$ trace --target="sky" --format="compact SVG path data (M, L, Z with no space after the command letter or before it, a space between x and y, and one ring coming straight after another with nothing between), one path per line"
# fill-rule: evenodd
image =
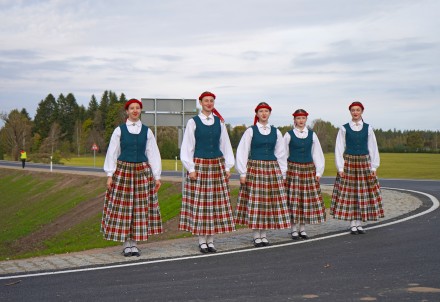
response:
M54 95L73 93L78 103L87 107L93 93L99 99L105 90L126 94L126 98L198 98L201 92L208 90L216 94L216 108L231 125L251 125L256 105L264 100L272 107L271 124L281 127L292 124L292 113L299 107L309 112L309 124L316 119L328 121L338 127L350 120L348 105L353 101L361 101L365 108L363 119L377 129L418 130L440 131L440 0L370 0L366 1L344 0L156 0L140 1L92 0L57 0L41 1L0 0L0 112L7 113L14 109L26 108L33 119L39 102L50 93Z

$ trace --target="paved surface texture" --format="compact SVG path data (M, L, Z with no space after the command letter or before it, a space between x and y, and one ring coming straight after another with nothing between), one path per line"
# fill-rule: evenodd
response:
M197 243L197 239L192 237L165 241L140 244L141 257L124 257L121 253L123 247L116 247L64 254L18 260L0 261L0 276L32 273L42 271L50 271L74 269L120 263L126 263L196 255L200 255ZM384 208L386 217L379 222L389 221L418 209L423 204L419 199L410 194L392 190L382 189ZM238 249L253 248L251 230L247 229L240 229L235 232L216 236L215 243L218 253ZM311 238L322 236L326 234L344 232L348 230L348 222L335 220L327 214L327 221L319 225L306 225L306 231ZM289 230L274 230L268 232L267 237L272 244L291 242ZM332 185L323 185L322 190L327 193L331 193ZM368 224L378 224L377 222L364 223L368 233Z

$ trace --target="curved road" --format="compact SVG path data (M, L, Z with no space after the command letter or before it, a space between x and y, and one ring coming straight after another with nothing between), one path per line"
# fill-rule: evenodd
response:
M367 235L330 237L325 239L295 245L253 250L246 252L218 255L211 257L200 257L176 261L151 263L143 265L73 273L4 280L0 282L0 301L7 301L272 301L440 301L440 232L439 209L425 215L399 223L368 230ZM440 199L440 181L387 180L381 179L382 187L399 188L424 192ZM420 212L431 207L432 201L424 195L416 194L424 202ZM324 178L323 183L332 183L334 179Z

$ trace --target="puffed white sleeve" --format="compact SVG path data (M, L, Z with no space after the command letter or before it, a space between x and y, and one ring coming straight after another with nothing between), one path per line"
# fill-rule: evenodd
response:
M117 159L119 156L121 151L120 148L120 143L121 131L120 127L116 127L112 134L109 145L107 151L104 163L104 170L107 174L107 176L111 177L115 171L116 169Z
M187 123L187 124L182 141L180 152L180 159L182 163L186 170L190 173L195 171L195 165L193 160L195 149L195 136L194 134L196 127L195 121L191 118Z
M234 166L234 161L235 161L232 147L228 133L225 124L220 122L221 126L220 149L220 150L223 154L224 160L225 158L225 170L228 171Z
M244 133L241 139L237 148L236 157L236 169L237 171L240 175L240 177L245 177L246 175L247 169L247 165L253 134L253 130L250 126Z
M335 161L338 172L343 172L344 168L344 160L343 155L345 151L346 146L345 137L345 129L342 125L339 129L336 140L335 151Z
M373 129L370 125L369 127L368 132L368 148L370 157L371 165L371 170L375 172L380 165L380 159L377 142Z
M145 153L148 159L148 161L151 167L153 175L156 180L159 180L161 177L162 166L161 163L161 157L159 149L154 135L150 128L148 130L147 139L147 143Z
M313 132L312 156L316 171L316 176L322 177L321 176L323 175L325 166L325 160L321 145L319 140L316 134Z
M286 177L287 165L287 156L285 144L282 134L279 129L275 128L277 133L277 139L275 147L275 155L277 159L281 171L284 179Z

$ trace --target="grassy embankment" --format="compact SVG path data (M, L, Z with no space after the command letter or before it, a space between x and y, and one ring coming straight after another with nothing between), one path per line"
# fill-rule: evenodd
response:
M33 172L26 170L18 170L0 169L0 208L0 260L78 251L95 248L118 245L118 243L103 240L99 230L105 183L105 178L86 176L75 176L57 173ZM440 179L440 155L432 154L381 154L382 162L378 175L382 178L397 178ZM164 182L159 192L159 199L164 226L167 227L167 222L177 218L180 209L181 195L181 184ZM187 233L177 231L174 223L173 229L167 230L166 236L153 236L150 240L159 240L187 236ZM73 158L65 165L89 166L93 166L93 157L78 159ZM326 154L327 166L325 176L332 176L336 173L332 154ZM163 161L163 170L174 170L175 161ZM238 194L238 188L234 187L232 191L232 199L234 204ZM327 208L329 204L329 196L324 195ZM80 208L85 208L81 213Z

